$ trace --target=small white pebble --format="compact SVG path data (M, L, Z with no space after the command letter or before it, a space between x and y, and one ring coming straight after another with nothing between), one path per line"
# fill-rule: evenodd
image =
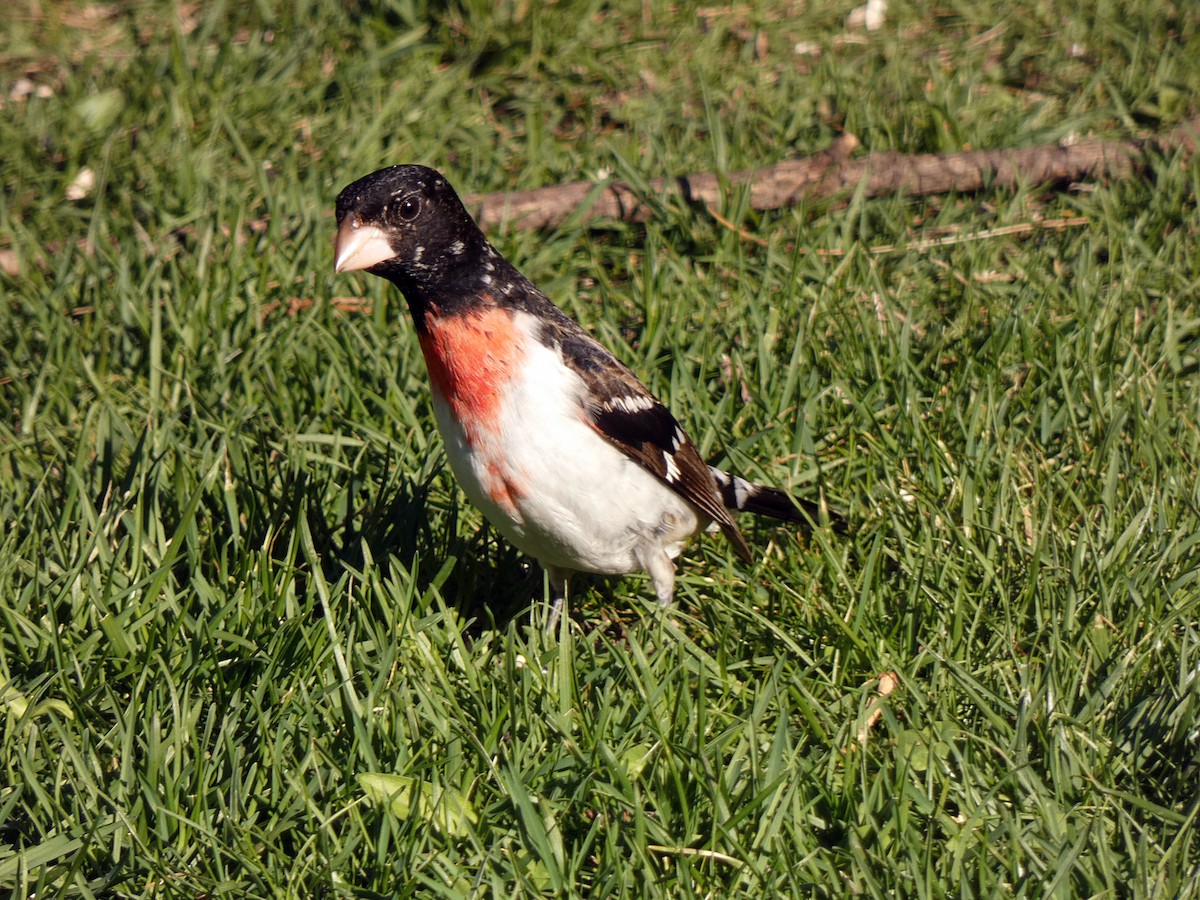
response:
M86 198L94 188L96 183L95 173L88 167L83 167L65 190L65 198L70 201L77 201Z
M851 30L857 30L864 29L870 32L875 31L882 27L886 19L887 0L869 0L866 4L851 11L845 21L846 29Z

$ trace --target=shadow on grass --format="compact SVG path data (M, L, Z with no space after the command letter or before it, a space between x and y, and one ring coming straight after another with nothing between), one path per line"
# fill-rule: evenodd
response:
M1129 768L1127 776L1133 783L1130 787L1135 793L1183 814L1200 799L1200 742L1197 738L1197 723L1200 719L1200 679L1193 673L1182 685L1168 685L1143 695L1121 720L1116 748L1118 765Z
M462 504L453 493L448 503L435 487L438 472L422 481L396 469L393 454L366 453L362 464L347 473L333 469L294 468L270 478L248 476L244 483L258 514L251 540L267 540L270 535L286 535L305 522L326 581L331 583L373 567L381 580L413 578L414 596L424 596L432 589L471 622L470 631L495 626L529 613L530 605L543 596L542 570L509 546L486 526L473 533L457 519ZM278 559L289 553L287 539L270 542ZM331 497L340 498L337 509L328 504Z

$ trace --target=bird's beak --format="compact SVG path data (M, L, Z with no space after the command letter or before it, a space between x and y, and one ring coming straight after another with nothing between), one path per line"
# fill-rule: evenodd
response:
M362 223L357 214L352 213L346 216L338 230L334 241L335 272L339 273L370 268L395 256L395 252L391 247L384 232L376 226Z

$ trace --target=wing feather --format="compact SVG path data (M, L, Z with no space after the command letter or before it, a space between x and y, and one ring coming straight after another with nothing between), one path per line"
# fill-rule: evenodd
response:
M670 412L627 367L601 345L564 316L543 326L553 328L552 341L560 348L564 360L582 379L587 389L582 404L593 427L611 443L682 496L718 525L740 555L748 561L753 558L750 549L726 508L714 477L693 443Z

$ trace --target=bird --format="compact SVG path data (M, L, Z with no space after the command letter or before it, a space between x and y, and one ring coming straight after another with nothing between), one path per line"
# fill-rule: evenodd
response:
M405 298L428 373L434 417L452 470L463 492L500 534L544 568L554 601L546 630L558 623L572 573L615 575L646 572L661 605L672 604L676 576L675 561L687 541L702 529L719 530L747 564L754 557L732 514L740 510L801 523L820 520L817 505L773 487L756 484L707 464L673 414L625 364L574 321L492 246L446 178L432 168L409 164L382 168L347 185L336 198L335 273L362 271L388 280Z

